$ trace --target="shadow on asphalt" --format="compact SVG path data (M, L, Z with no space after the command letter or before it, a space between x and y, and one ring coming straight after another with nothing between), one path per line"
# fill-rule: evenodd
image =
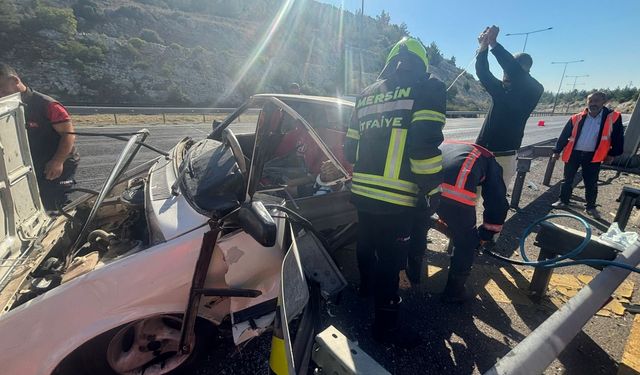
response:
M449 260L447 253L428 251L426 255L428 263L442 269L430 276L426 282L416 287L411 287L405 279L401 278L401 294L404 300L404 321L408 326L422 334L427 343L413 350L383 347L369 338L373 312L372 302L358 297L355 291L358 281L354 250L346 250L337 253L337 260L352 287L345 291L340 305L331 307L331 314L324 314L324 325L333 324L361 346L364 350L393 374L461 374L484 373L526 337L521 332L535 329L556 310L549 304L540 305L498 304L482 287L492 280L502 291L508 291L513 282L507 276L513 278L518 289L526 290L530 282L511 265L498 262L487 256L477 256L475 264L503 268L507 275L497 272L490 275L477 272L472 273L472 283L477 296L472 302L462 305L448 305L439 301L439 293L431 293L426 290L440 291L445 285ZM563 373L615 373L618 364L601 347L586 334L581 331L558 359L564 367ZM532 221L551 213L550 204L557 199L560 187L559 183L543 193L535 200L509 218L505 225L505 232L496 245L497 252L510 257L518 251L519 236Z

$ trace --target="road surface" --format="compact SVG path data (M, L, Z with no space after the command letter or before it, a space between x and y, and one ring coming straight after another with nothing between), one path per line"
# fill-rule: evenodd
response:
M108 174L124 145L124 142L102 137L95 137L77 136L77 147L81 156L81 160L76 177L79 187L98 189ZM147 140L149 144L164 150L168 150L184 137L203 138L210 132L211 124L203 124L121 126L99 127L83 126L77 131L106 133L113 132L133 132L145 127L149 129L151 133ZM567 120L566 116L531 118L527 123L523 145L535 143L557 137ZM444 130L445 138L460 140L475 140L484 119L480 118L457 118L448 120ZM248 123L232 124L231 129L238 133L249 132L253 131L255 125ZM143 148L132 165L135 165L157 155L153 152ZM541 120L545 120L545 126L540 128L537 124Z

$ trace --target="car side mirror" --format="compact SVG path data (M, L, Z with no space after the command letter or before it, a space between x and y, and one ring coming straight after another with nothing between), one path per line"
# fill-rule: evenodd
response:
M261 202L257 201L251 201L242 204L238 212L237 219L243 230L263 246L270 247L275 245L277 230L275 222L267 210Z

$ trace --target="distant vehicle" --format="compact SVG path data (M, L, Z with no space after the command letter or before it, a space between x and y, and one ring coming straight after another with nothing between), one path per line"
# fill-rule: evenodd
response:
M3 228L0 237L0 361L3 374L38 375L59 374L164 374L187 370L210 343L213 330L227 330L237 345L272 329L275 320L290 370L309 363L308 337L313 338L315 325L304 324L306 317L313 316L318 295L332 295L346 284L327 252L354 239L356 215L348 200L349 165L343 161L341 148L354 104L340 99L291 95L256 95L221 123L215 122L211 135L204 140L183 139L167 154L130 169L130 163L149 133L145 130L131 135L100 192L87 191L64 208L61 216L50 218L43 211L31 162L19 95L0 98L0 179ZM235 135L228 125L240 119L255 125L255 132ZM324 183L316 174L319 164L333 169L331 183ZM289 331L288 322L300 318L297 330ZM295 151L279 156L287 146Z

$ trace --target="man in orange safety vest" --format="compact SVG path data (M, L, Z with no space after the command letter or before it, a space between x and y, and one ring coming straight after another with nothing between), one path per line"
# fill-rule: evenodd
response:
M623 128L621 114L604 106L607 100L605 93L598 91L589 95L587 99L587 108L581 112L573 115L565 126L554 148L554 157L558 159L562 151L562 159L565 164L564 171L564 179L559 200L551 205L555 208L563 209L568 206L572 194L574 178L579 168L581 168L585 187L586 213L596 219L600 219L602 215L596 210L597 184L600 167L603 162L610 163L614 157L622 154L624 142L623 135Z

